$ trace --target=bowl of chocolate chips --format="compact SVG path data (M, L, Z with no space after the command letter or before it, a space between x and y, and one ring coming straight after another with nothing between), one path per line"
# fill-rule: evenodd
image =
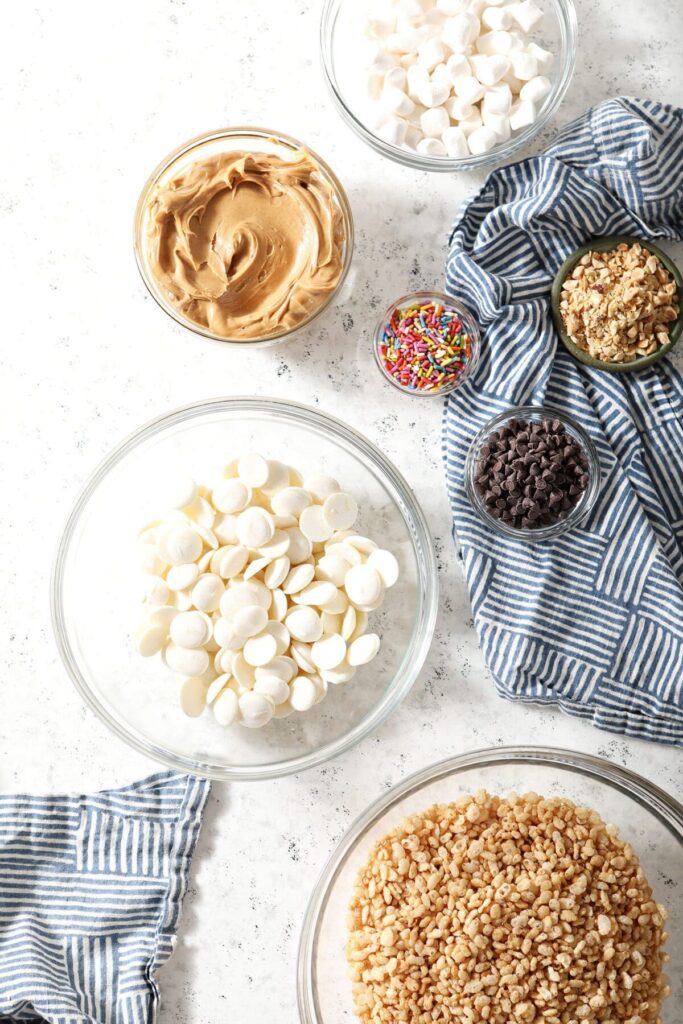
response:
M574 420L551 406L521 406L506 410L487 422L472 441L466 461L465 480L468 497L473 507L487 524L498 533L532 542L546 541L572 529L585 520L596 501L600 487L600 466L596 448L586 431Z

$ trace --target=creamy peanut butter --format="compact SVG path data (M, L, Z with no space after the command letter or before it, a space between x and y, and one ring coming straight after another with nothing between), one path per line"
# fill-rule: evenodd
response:
M148 201L148 258L150 270L167 299L186 318L220 336L240 340L264 338L296 326L323 304L342 274L345 233L342 215L333 187L309 153L301 149L289 161L268 153L230 152L195 162L152 192Z

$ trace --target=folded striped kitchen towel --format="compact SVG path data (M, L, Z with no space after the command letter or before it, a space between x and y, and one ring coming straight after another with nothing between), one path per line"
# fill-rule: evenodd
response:
M444 415L443 446L449 498L472 603L474 619L487 664L501 697L555 705L604 729L683 746L683 377L667 359L638 374L612 375L577 364L558 341L551 321L549 293L555 271L574 249L595 236L623 233L650 239L680 239L683 231L683 111L651 102L620 97L596 107L562 131L554 144L542 155L496 170L464 209L452 231L446 271L447 290L470 306L483 329L482 361L471 381L448 399ZM581 422L596 443L602 465L602 489L596 508L581 527L550 542L533 545L493 533L470 508L463 485L464 456L475 433L493 415L515 404L552 404Z
M166 771L129 786L86 796L56 796L0 795L0 1021L37 1021L52 1024L151 1024L158 1019L159 992L154 974L172 951L190 864L210 783L184 775Z

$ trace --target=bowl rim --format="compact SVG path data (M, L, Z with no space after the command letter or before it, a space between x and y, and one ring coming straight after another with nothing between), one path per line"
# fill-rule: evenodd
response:
M181 326L210 341L238 348L253 346L267 346L283 341L310 324L325 310L338 295L348 275L353 260L355 231L352 209L348 196L340 180L327 162L307 144L288 134L258 126L237 125L204 132L182 143L162 159L148 176L139 194L134 213L134 254L139 273L149 294L161 309ZM322 304L296 325L261 338L240 339L223 337L182 316L174 306L164 298L147 269L142 234L142 230L148 197L159 179L175 162L203 145L222 140L241 138L272 141L291 151L305 149L330 180L342 213L345 235L343 267L339 279Z
M433 289L421 289L406 293L395 300L388 306L375 327L372 340L374 360L384 380L401 393L414 398L442 398L459 389L475 372L479 362L482 342L480 330L472 312L459 300L450 294ZM470 335L472 344L470 360L463 371L453 383L432 391L412 390L399 384L386 369L380 357L379 346L382 340L382 332L385 322L390 319L395 309L400 309L414 302L429 299L434 300L455 310L465 324Z
M683 276L671 257L654 243L635 235L613 234L615 235L595 236L574 251L562 264L554 276L551 288L551 313L555 329L565 347L576 360L590 367L609 373L623 373L636 372L657 363L669 353L683 332ZM657 257L672 276L676 284L679 302L679 315L671 326L669 341L653 353L625 363L605 362L590 355L573 342L567 335L559 308L562 284L582 257L590 251L608 251L623 243L630 245L637 243Z
M479 430L470 443L465 460L464 477L465 489L470 505L484 523L500 535L532 544L552 540L579 526L586 518L594 507L599 495L602 483L602 469L596 445L584 427L570 415L551 405L520 405L505 409L489 419ZM478 451L489 433L505 421L519 417L535 417L558 419L576 436L586 451L589 462L589 485L581 499L572 509L566 519L536 530L511 527L489 515L474 486L474 465Z
M363 833L404 798L425 788L428 784L469 769L521 763L563 769L604 784L630 798L654 815L680 845L683 853L683 805L666 791L630 769L615 765L601 757L568 749L533 745L515 745L489 748L480 748L438 761L427 767L411 774L374 800L353 822L343 834L325 863L310 896L301 928L297 960L297 999L301 1024L324 1024L317 998L313 969L313 957L319 936L322 918L333 888L349 854Z
M84 701L116 736L138 751L169 767L220 781L254 781L281 777L318 766L342 754L378 728L405 698L417 679L430 649L437 618L439 586L435 550L426 517L406 480L379 448L341 420L306 405L288 400L250 396L234 396L205 400L179 407L150 420L122 439L100 462L84 483L73 504L65 522L53 564L50 581L50 608L53 633L64 668ZM360 451L381 476L406 523L416 557L418 613L411 641L393 678L379 701L368 714L343 735L308 753L261 765L229 766L205 765L186 756L171 752L121 725L89 687L75 658L67 629L63 596L64 576L72 538L91 497L107 474L141 443L167 427L187 422L206 413L218 413L227 409L251 413L269 411L288 421L330 434L349 452Z
M336 20L342 4L349 0L325 0L321 14L319 41L323 75L339 113L346 124L354 130L358 136L376 152L402 165L419 170L438 172L467 171L505 161L534 139L557 112L571 82L575 68L577 52L578 22L574 0L550 0L558 17L564 48L564 64L543 112L535 122L504 143L500 144L488 153L461 159L423 156L413 151L389 144L376 135L350 110L336 81L332 49ZM558 62L563 54L556 55Z

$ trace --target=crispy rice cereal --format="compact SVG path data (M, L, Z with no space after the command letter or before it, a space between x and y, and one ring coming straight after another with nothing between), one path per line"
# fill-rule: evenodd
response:
M663 972L666 910L655 902L634 851L595 812L564 799L545 799L533 793L500 798L482 791L447 805L437 805L409 818L376 844L358 877L350 908L347 951L356 1013L363 1022L425 1024L439 1021L498 1024L653 1024L660 1021L660 1002L669 992Z
M627 362L655 352L661 346L668 342L671 324L677 319L679 311L676 283L657 257L638 244L628 245L622 243L613 250L605 252L589 252L581 258L569 277L563 282L560 300L560 312L567 334L574 343L595 358L606 362Z

